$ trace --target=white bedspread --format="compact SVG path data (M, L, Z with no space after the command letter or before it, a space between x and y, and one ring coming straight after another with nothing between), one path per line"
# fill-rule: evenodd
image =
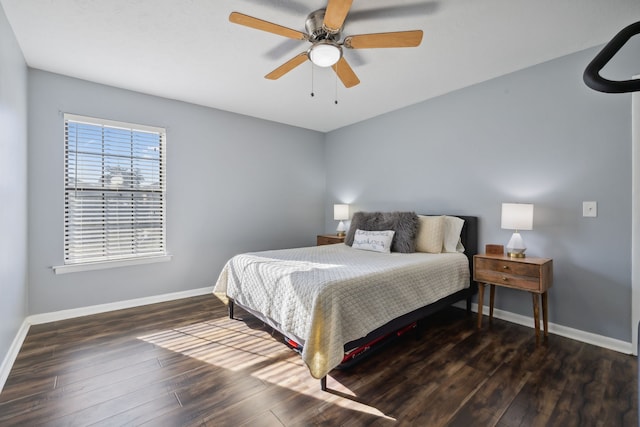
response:
M272 319L285 334L304 340L302 357L314 378L321 378L342 361L344 344L362 337L391 320L469 286L469 272L467 256L459 253L433 254L420 253L406 254L396 253L386 254L354 249L343 244L250 253L235 256L225 265L214 288L214 293L224 293L239 303Z

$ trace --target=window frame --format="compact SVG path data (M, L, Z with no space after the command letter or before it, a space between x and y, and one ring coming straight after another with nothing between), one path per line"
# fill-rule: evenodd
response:
M171 257L167 250L166 179L166 129L161 127L145 125L66 113L64 113L63 128L64 154L64 216L63 237L64 265L51 267L56 274L170 261ZM152 231L158 233L149 252L136 253L137 249L132 249L133 253L109 254L106 248L103 255L89 256L84 261L82 255L74 257L70 253L68 239L70 226L67 220L71 202L70 191L87 191L85 198L90 191L100 194L98 198L104 207L101 211L103 240L108 240L107 235L110 231L107 219L108 215L106 207L110 199L119 195L126 195L125 201L131 200L131 211L135 212L134 204L147 199L136 199L135 194L153 195L158 201L151 202L153 207L160 206L161 214L154 214L153 218L159 218L161 226ZM133 153L137 146L133 138L144 133L158 134L158 159L153 159L152 166L157 166L158 188L145 191L135 187L131 184L122 189L105 186L106 163L118 157L132 164L129 171L132 180L134 175L133 163L140 159ZM95 183L84 186L69 186L70 169L75 174L79 173L80 168L69 167L71 144L67 134L69 122L98 127L103 131L100 142L103 147L100 154L93 154L93 157L101 159L100 175ZM104 146L110 142L105 135L105 129L118 129L131 132L130 154L123 156L111 153L105 154ZM131 220L131 246L135 247L137 243L137 234L144 230L136 220L149 218L147 214L140 213ZM76 139L76 150L73 154L76 159L81 153L78 149ZM128 242L127 237L117 243ZM95 191L89 188L96 185ZM126 143L121 146L128 147Z

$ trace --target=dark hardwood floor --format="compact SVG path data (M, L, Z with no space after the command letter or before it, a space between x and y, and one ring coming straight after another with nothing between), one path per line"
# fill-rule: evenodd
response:
M271 333L260 322L238 309L242 321L228 319L224 302L213 296L202 296L41 325L32 326L0 396L0 426L110 426L133 425L168 426L278 426L318 425L335 426L390 425L427 426L637 426L637 358L552 335L547 343L537 347L532 329L497 320L479 332L475 328L475 318L458 309L450 308L424 322L420 339L408 333L374 356L347 371L333 371L328 380L329 392L321 392L319 381L310 377L299 356L283 344L280 336Z

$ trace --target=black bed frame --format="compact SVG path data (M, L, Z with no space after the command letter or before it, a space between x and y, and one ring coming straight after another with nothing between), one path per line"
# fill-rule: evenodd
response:
M435 302L415 310L392 320L363 337L345 344L344 351L347 352L372 342L380 338L392 334L396 331L402 330L424 318L465 299L467 312L471 312L471 306L472 298L477 292L477 285L473 280L473 275L470 273L470 286ZM461 233L461 240L465 248L465 255L468 256L470 272L473 272L473 256L478 253L478 218L474 216L465 216L455 215L465 221ZM229 318L234 319L234 307L237 305L247 311L253 312L239 304L229 297L228 310ZM321 379L321 389L326 392L326 376ZM281 331L277 331L285 336L287 335Z

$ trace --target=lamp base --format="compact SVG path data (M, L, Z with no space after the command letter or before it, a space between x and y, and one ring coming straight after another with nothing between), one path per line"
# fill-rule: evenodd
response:
M343 237L347 234L343 231L338 231L337 234L338 237Z
M526 248L524 244L523 240L520 234L516 230L512 236L506 247L506 251L508 256L512 258L525 258L525 254Z
M525 258L526 256L524 252L507 252L507 255L511 258Z

